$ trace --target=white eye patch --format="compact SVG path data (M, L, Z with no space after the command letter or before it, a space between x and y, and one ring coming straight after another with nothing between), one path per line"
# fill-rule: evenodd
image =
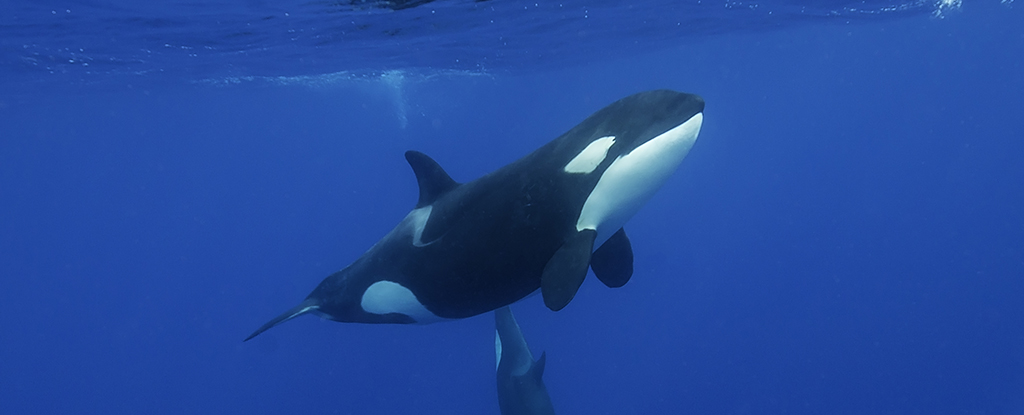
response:
M592 172L606 158L609 148L615 143L615 136L606 136L597 139L592 142L585 148L564 167L564 171L568 173L580 173L584 174Z

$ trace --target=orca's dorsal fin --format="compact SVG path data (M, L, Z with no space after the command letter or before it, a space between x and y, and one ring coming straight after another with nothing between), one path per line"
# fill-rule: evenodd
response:
M539 380L542 378L544 371L546 363L546 352L542 352L541 357L535 362L533 364L530 370L535 378Z
M413 171L417 179L420 191L416 209L433 204L439 197L457 187L459 183L455 182L444 170L439 164L428 156L420 152L414 151L406 151L405 156Z

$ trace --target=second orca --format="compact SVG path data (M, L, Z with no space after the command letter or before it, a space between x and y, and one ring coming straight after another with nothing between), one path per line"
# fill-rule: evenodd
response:
M590 269L607 287L622 287L633 273L633 251L622 226L655 194L682 162L697 139L703 120L704 101L698 96L664 89L633 94L601 109L565 133L531 153L491 173L467 183L457 183L430 157L412 150L405 154L419 184L419 197L414 209L392 230L353 263L323 280L301 303L258 328L246 341L270 328L309 312L339 322L380 323L426 323L474 316L512 304L540 288L546 307L557 311L569 304Z
M534 362L532 354L510 308L506 306L494 311L496 328L495 343L497 366L496 370L499 407L502 415L554 415L553 405L542 378L546 361L546 353L542 353L541 358Z

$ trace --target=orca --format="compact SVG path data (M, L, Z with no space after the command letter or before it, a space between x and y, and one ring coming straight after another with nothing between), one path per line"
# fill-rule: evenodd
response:
M552 403L542 379L546 361L546 352L535 362L532 355L511 310L507 305L494 311L496 331L495 338L497 385L499 407L502 415L555 415Z
M601 109L565 133L522 158L471 182L455 182L436 161L421 152L410 151L405 154L419 184L419 197L414 209L393 229L353 263L323 280L301 303L258 328L246 341L270 328L309 312L334 321L368 323L426 323L471 317L508 305L540 289L546 306L557 312L572 300L590 268L607 287L622 287L633 274L633 250L622 226L642 207L673 173L696 141L703 121L704 101L699 96L664 89L633 94Z

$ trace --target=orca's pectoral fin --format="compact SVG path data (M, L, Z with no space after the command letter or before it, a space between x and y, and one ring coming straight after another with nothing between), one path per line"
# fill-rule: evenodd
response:
M307 299L301 303L269 321L243 340L243 342L247 341L257 336L267 330L275 326L302 315L306 314L315 310L320 306L315 300Z
M590 266L597 278L607 286L613 288L621 287L629 281L633 272L633 253L631 245L623 229L621 228L613 235L592 254Z
M550 310L557 311L563 308L572 300L586 276L596 235L596 230L586 229L571 235L546 264L541 277L541 289L545 304Z

